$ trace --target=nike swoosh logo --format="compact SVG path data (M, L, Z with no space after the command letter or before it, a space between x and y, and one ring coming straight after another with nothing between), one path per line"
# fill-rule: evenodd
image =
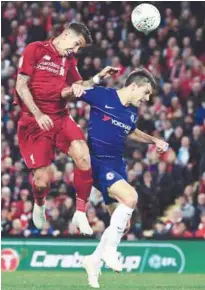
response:
M105 108L108 109L116 109L113 107L111 107L107 105L105 105Z

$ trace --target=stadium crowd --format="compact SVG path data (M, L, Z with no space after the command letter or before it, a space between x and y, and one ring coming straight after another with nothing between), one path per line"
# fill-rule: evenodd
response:
M19 57L27 44L37 40L41 41L56 36L69 21L82 21L88 26L92 33L94 45L80 52L78 56L78 68L83 78L88 79L108 65L120 67L121 72L103 85L118 88L122 86L127 75L137 67L144 66L152 72L159 84L159 91L149 104L143 104L139 110L138 127L145 132L165 139L170 145L169 150L161 156L157 153L154 146L137 143L131 139L127 140L125 156L128 162L128 180L137 190L139 197L138 207L134 215L131 227L125 238L131 240L138 238L171 238L205 238L205 96L205 32L203 26L205 8L202 2L175 2L171 3L155 2L162 15L162 23L157 31L145 37L131 26L130 15L137 2L96 2L92 1L60 2L2 2L1 74L2 136L2 178L1 197L2 201L1 224L2 235L21 236L52 236L57 237L78 236L79 232L71 222L75 204L73 183L73 172L74 166L71 160L60 152L56 152L56 161L53 165L53 178L50 192L47 201L47 223L40 232L32 224L32 209L33 205L31 189L32 173L27 170L19 152L16 128L20 110L17 106L12 105L14 95L16 75ZM88 205L87 215L96 237L99 237L110 221L100 193L93 188ZM89 110L89 106L80 101L68 104L72 116L86 132Z

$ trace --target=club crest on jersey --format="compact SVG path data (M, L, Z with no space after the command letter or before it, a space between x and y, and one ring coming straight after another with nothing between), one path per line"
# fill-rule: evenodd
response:
M133 113L130 118L132 123L135 123L136 122L135 115Z
M51 58L49 55L46 55L42 58L48 61L52 59Z
M106 179L109 180L113 180L115 176L114 173L110 172L109 171L106 175Z

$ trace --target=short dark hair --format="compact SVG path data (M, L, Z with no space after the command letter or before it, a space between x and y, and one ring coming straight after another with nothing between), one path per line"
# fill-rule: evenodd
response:
M81 34L84 38L86 42L87 46L88 45L92 44L93 40L92 42L92 37L90 32L86 25L82 24L84 23L78 22L74 22L70 23L67 27L67 29L71 29L74 30L77 34Z
M141 85L145 83L150 83L152 87L154 92L156 93L157 89L157 85L156 81L152 75L148 70L144 68L139 68L141 69L136 69L136 70L130 73L125 82L125 87L129 86L130 84L134 82L135 83Z

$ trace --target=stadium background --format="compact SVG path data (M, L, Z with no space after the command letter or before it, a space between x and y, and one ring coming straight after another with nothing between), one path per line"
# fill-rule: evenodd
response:
M111 87L121 87L128 73L137 67L144 66L149 69L159 82L159 94L147 105L140 107L138 126L145 132L165 139L170 145L168 152L160 156L156 152L154 146L147 146L128 139L125 156L128 162L128 180L136 189L139 195L139 202L130 231L123 238L128 241L136 241L140 239L196 239L205 239L205 138L204 134L205 116L205 36L204 23L205 7L203 2L151 2L159 8L162 18L161 26L147 37L133 29L130 20L131 11L139 2L85 2L18 2L2 2L1 75L2 137L2 163L1 198L2 202L1 221L1 230L4 247L9 247L7 241L21 241L22 245L33 238L46 238L51 237L60 243L60 238L64 238L68 241L73 238L82 239L71 220L74 211L73 164L71 159L56 151L56 160L53 166L53 178L50 192L47 201L47 224L43 230L39 231L34 227L31 218L32 212L31 174L27 170L19 152L16 128L20 108L12 106L18 62L19 57L26 45L31 42L55 37L69 21L82 21L90 28L94 42L93 46L82 51L78 56L78 68L84 80L90 78L107 65L119 66L121 70L118 76L107 81L104 85ZM87 212L89 221L95 233L91 240L99 239L109 220L101 195L93 188ZM90 106L80 102L69 104L71 114L86 132Z

